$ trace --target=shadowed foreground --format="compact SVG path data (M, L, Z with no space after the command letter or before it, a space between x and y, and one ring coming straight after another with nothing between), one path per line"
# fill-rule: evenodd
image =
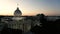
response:
M22 30L15 29L7 28L5 29L3 29L1 33L2 34L22 34Z

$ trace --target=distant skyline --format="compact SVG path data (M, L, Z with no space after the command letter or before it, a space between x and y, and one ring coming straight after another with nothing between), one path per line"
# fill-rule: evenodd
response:
M0 0L0 15L13 15L15 10L16 10L17 6L17 3L20 5L18 6L22 13L22 15L34 15L44 13L42 14L49 15L60 15L60 0Z

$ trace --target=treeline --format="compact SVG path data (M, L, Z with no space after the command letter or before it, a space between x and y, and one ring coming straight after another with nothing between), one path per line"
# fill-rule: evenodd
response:
M32 30L29 30L35 34L60 34L60 19L58 19L55 21L49 21L45 19L47 18L43 18L46 16L43 14L39 14L36 16L40 16L40 20L39 18L40 22L41 23L43 23L41 25L43 26L41 27L37 25L32 28L30 29Z

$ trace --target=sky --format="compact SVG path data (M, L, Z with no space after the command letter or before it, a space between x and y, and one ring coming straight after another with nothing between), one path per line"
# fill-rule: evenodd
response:
M17 7L17 2L19 5L18 6L22 13L22 15L35 15L43 13L43 14L48 15L60 15L60 0L0 0L0 15L14 15L14 11L15 11Z

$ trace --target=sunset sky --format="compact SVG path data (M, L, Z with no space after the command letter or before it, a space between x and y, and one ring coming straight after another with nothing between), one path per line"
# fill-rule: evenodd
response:
M15 10L16 10L17 6L17 3L20 5L18 6L22 13L22 15L35 15L40 13L41 14L42 13L46 15L60 15L60 0L0 0L0 15L13 15Z

